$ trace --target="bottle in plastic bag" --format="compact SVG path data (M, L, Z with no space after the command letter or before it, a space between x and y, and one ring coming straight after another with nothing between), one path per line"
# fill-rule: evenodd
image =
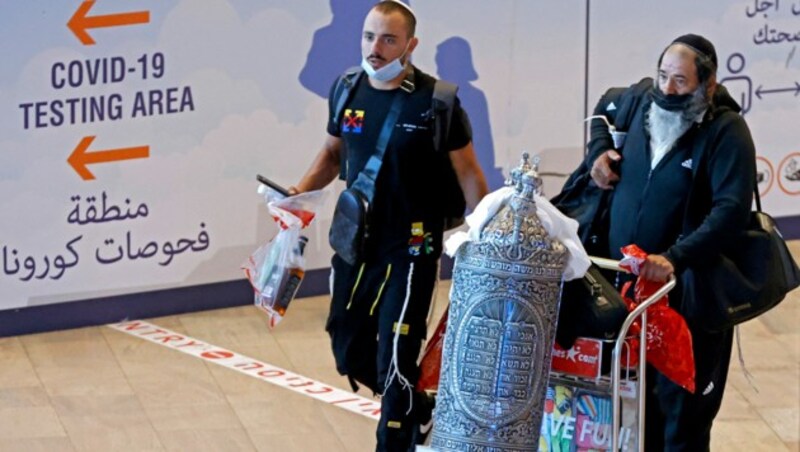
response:
M293 251L292 265L283 270L284 273L276 292L274 308L277 313L283 316L289 304L294 298L304 277L304 265L302 265L302 258L308 239L306 236L300 236L296 247Z

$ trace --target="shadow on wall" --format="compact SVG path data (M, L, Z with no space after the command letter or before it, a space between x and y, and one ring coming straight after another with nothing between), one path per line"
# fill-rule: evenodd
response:
M360 42L364 19L376 0L329 0L333 18L330 23L316 31L303 68L298 78L303 87L323 98L327 98L331 87L336 78L349 68L360 64L361 58ZM491 191L500 187L504 184L504 177L500 169L495 166L495 155L487 102L484 93L471 83L479 78L473 64L471 48L465 38L453 37L444 41L437 46L436 60L438 77L459 85L459 98L470 119L473 130L473 142L479 162L485 174Z
M329 24L317 30L314 34L311 46L308 53L305 65L301 71L298 78L303 87L323 98L327 98L331 87L336 78L349 68L360 64L361 58L361 34L363 27L363 22L368 12L375 4L377 0L330 0L332 19Z
M441 79L456 83L459 87L458 95L464 109L468 113L473 131L473 143L477 157L486 177L490 190L494 190L503 186L504 178L501 170L495 166L495 155L487 101L483 92L471 83L479 78L473 64L471 48L467 40L460 37L451 37L437 45L436 60L438 75Z

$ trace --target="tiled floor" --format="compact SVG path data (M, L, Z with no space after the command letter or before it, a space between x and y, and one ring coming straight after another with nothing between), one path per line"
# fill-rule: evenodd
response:
M0 451L134 451L157 450L192 451L374 451L374 421L252 377L106 327L90 328L0 339ZM741 327L743 355L759 389L757 393L747 382L737 360L733 360L723 408L714 427L712 449L716 451L800 451L800 291L796 291L775 310ZM286 319L270 331L262 313L251 306L152 319L153 324L347 390L347 382L335 372L324 324L327 311L327 296L295 300ZM449 282L444 281L438 290L437 317L444 305ZM800 241L791 242L795 256L800 257Z

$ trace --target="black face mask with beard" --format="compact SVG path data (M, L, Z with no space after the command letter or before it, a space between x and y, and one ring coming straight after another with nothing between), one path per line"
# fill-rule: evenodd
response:
M653 101L660 107L665 110L674 112L687 110L692 103L694 95L693 93L685 94L681 95L673 94L668 95L663 93L660 88L656 87L652 92Z

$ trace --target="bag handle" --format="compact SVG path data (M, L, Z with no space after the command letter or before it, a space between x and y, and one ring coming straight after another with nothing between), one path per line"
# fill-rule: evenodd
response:
M406 100L415 89L414 80L414 70L410 67L405 78L402 82L400 88L396 90L390 109L383 124L376 146L375 152L369 159L365 166L359 174L352 186L361 192L371 204L375 193L375 184L389 140L394 130L399 115Z
M756 208L758 212L762 212L762 210L760 196L758 189L757 171L755 175L754 173L754 197L756 205Z
M349 69L338 78L334 92L334 97L335 101L333 114L331 118L338 131L340 126L342 117L342 112L346 103L350 100L351 96L362 77L364 70L360 67L354 67ZM343 180L347 180L347 148L343 147L340 154L340 164L339 179Z
M686 234L691 228L690 214L692 204L691 199L693 199L698 186L697 181L699 171L704 168L706 155L705 146L708 138L705 132L707 132L707 127L704 123L696 126L692 129L695 133L699 133L698 141L693 145L694 147L692 154L693 163L691 185L688 200L685 207L684 214L683 234ZM753 187L753 193L757 211L762 213L762 206L758 189L757 170L752 173ZM700 224L694 224L695 229Z
M444 150L446 141L449 136L450 126L458 87L454 84L441 80L436 80L432 98L432 107L434 118L434 148L436 152Z

